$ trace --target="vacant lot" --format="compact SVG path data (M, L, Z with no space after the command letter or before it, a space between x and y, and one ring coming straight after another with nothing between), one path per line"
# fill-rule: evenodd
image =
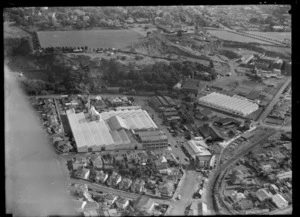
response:
M207 30L210 34L224 40L234 41L247 43L254 42L262 44L273 44L271 43L257 39L241 35L226 31L218 30Z
M46 31L38 32L38 36L40 43L42 47L77 47L88 46L88 48L113 48L120 49L130 45L135 42L140 38L144 37L139 34L131 30L123 29L125 30L96 30L74 31Z

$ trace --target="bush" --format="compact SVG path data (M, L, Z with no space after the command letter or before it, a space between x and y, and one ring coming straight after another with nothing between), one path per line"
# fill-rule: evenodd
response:
M121 59L122 61L126 60L126 56L122 56Z
M135 60L142 60L144 58L141 56L137 56L136 55Z

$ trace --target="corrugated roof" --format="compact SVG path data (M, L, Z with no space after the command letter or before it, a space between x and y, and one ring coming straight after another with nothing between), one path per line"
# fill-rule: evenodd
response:
M125 131L126 130L121 129L123 130L118 131L119 136L121 139L123 144L129 144L130 142L130 141Z
M118 145L122 144L122 141L117 131L111 131L111 134L115 144Z
M213 92L199 99L199 102L204 104L226 109L243 114L243 115L247 115L257 110L258 109L258 105L247 100L238 98L236 97L232 97L214 92Z

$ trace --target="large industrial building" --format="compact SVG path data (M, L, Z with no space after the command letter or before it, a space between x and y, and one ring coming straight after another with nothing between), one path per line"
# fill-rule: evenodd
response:
M93 107L87 115L82 112L76 114L74 108L66 111L67 116L76 146L78 152L90 152L110 150L121 149L145 149L162 148L167 147L168 141L163 131L158 130L156 125L150 117L147 112L141 109L134 110L112 111L100 113L94 112Z
M233 96L233 97L218 93L214 92L213 92L199 99L199 103L206 106L217 109L237 115L244 117L250 114L259 109L259 106L255 103L251 102L245 98L242 98L237 96Z

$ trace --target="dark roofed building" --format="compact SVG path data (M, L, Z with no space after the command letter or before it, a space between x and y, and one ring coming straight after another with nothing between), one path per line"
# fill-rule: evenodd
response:
M201 92L200 91L204 89L206 85L201 83L200 80L193 79L189 79L185 81L184 80L182 87L182 91L183 91L197 95Z
M211 138L210 129L208 124L204 124L204 125L198 128L198 130L202 137L205 139Z

